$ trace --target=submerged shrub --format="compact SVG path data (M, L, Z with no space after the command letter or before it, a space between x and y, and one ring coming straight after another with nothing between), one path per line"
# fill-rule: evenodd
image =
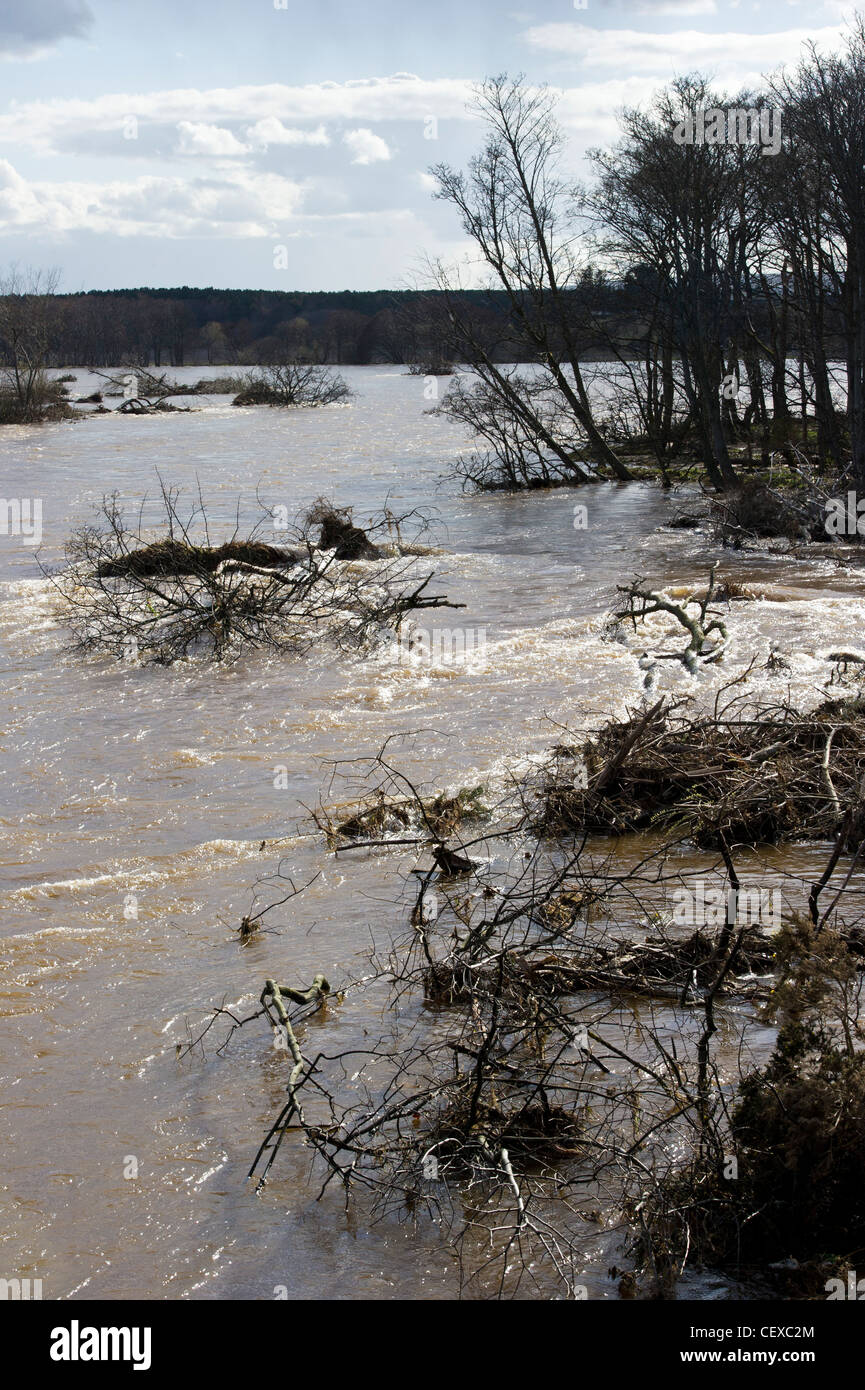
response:
M66 389L60 380L45 377L30 383L27 389L15 390L6 382L0 388L0 424L30 424L70 418L73 413L68 403Z
M234 406L268 405L281 407L298 406L317 406L346 402L353 394L342 377L327 366L297 362L266 367L248 375L243 388L233 401Z
M657 1289L669 1291L685 1263L707 1265L773 1281L782 1276L795 1294L819 1293L826 1275L842 1264L865 1258L865 1053L860 1049L865 1037L858 1019L863 949L857 935L800 920L784 926L776 939L780 976L765 1015L780 1024L774 1051L767 1065L744 1076L725 1132L716 1132L688 1164L663 1180L640 1212L642 1231L635 1245L639 1265L653 1273Z
M184 511L178 490L161 485L163 535L155 540L139 515L128 520L115 495L104 499L96 525L80 526L66 543L66 566L49 576L61 600L63 617L80 652L107 651L128 660L166 664L193 654L227 659L248 648L297 653L326 638L334 646L358 650L398 631L401 620L415 609L452 606L444 596L425 593L433 574L419 575L415 559L393 546L386 555L342 511L330 505L332 516L346 518L349 539L359 535L377 564L347 567L341 547L326 548L311 533L312 521L302 520L287 534L292 546L273 546L261 540L260 527L274 522L270 513L242 536L237 525L231 538L215 545L201 499ZM389 517L371 524L388 532Z

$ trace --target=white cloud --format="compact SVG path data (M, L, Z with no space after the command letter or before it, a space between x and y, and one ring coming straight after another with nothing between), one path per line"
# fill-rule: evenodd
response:
M260 120L246 129L246 136L252 146L266 148L271 145L310 146L326 146L330 144L330 138L324 126L320 124L315 129L305 130L295 127L286 127L276 116L269 116Z
M718 73L731 80L776 68L779 64L796 61L806 41L836 46L841 36L840 27L829 27L819 30L800 29L758 34L743 32L716 33L691 30L656 33L627 29L595 29L583 23L550 23L530 28L523 36L531 47L579 58L587 67L614 68L634 74L652 73L664 78L676 73L700 70Z
M640 13L648 13L657 16L713 14L717 12L717 0L642 0L634 8ZM732 0L732 7L736 7L738 0Z
M164 238L213 237L240 238L274 236L284 222L297 217L304 197L300 185L279 175L254 173L238 168L216 178L187 179L151 176L102 183L26 181L6 160L0 160L0 235L29 229L59 233L82 231L119 236L152 236Z
M216 158L235 158L248 152L248 147L239 142L230 130L214 125L186 121L177 123L180 140L177 149L180 154Z
M676 16L696 14L715 14L718 10L718 0L599 0L604 9L625 9L655 17L662 16ZM725 8L736 8L741 0L725 0ZM788 3L796 3L798 0L788 0ZM587 9L586 3L578 8Z
M352 152L352 164L369 165L373 163L390 160L391 152L385 140L367 128L358 128L345 133L343 137L344 142Z
M589 147L610 145L620 136L617 114L622 108L648 105L659 86L658 75L643 75L621 79L615 79L594 83L586 82L561 92L557 110L558 119L572 140L565 152L566 162L574 166L584 150Z
M15 103L0 119L0 142L47 153L89 148L92 143L103 154L105 131L122 131L123 122L133 114L142 126L175 126L182 121L221 126L243 123L244 128L271 117L290 124L313 122L375 123L382 121L412 121L421 125L432 113L439 119L472 119L465 106L471 97L472 82L467 79L423 79L409 74L339 83L327 82L292 87L281 84L253 85L201 90L194 88L139 93L113 93L90 99L62 99Z
M855 19L857 11L862 6L857 4L857 0L823 0L824 7L830 14L835 15L846 22L849 23Z

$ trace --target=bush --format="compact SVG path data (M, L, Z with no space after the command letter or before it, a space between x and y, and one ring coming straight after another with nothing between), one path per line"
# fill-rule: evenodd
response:
M44 378L32 385L31 389L23 396L7 384L0 388L0 424L31 424L71 418L73 413L68 403L66 390L60 381Z
M861 987L862 943L856 933L799 920L785 926L776 938L779 979L766 1011L767 1020L780 1023L775 1049L767 1065L743 1078L727 1133L705 1146L690 1164L662 1182L644 1211L644 1231L637 1244L638 1261L669 1289L685 1261L793 1283L793 1296L822 1291L824 1278L843 1263L852 1267L865 1256L865 1062L857 1005ZM727 1154L736 1156L738 1171L734 1181L722 1170Z
M190 392L197 395L236 394L240 393L246 388L248 377L244 374L201 379L195 383Z
M236 406L266 405L282 407L317 406L346 402L353 395L342 377L327 367L311 364L291 363L283 365L266 367L248 376L244 387L232 402Z
M426 355L419 360L410 364L408 368L409 375L416 376L450 376L454 374L455 364L449 356L442 352L437 352Z
M712 511L716 534L725 541L737 545L744 539L781 537L792 541L801 540L827 541L831 538L826 530L824 508L820 501L805 494L780 493L758 478L747 478L735 489L713 500Z

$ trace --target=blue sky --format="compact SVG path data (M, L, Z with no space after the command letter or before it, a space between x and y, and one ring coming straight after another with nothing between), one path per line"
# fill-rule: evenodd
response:
M467 109L473 83L502 69L561 90L560 117L569 136L568 161L575 176L585 173L584 150L615 139L617 108L643 102L672 76L697 69L733 91L797 56L804 38L834 47L853 8L844 1L656 0L548 0L525 7L483 0L135 0L0 0L0 270L11 263L59 268L64 290L186 284L283 289L399 288L417 273L424 253L456 260L464 249L453 214L431 198L428 166L442 160L461 166L479 143L480 128Z

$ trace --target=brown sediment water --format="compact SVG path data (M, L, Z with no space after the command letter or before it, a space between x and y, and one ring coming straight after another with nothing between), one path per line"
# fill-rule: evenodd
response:
M0 536L0 665L2 669L2 960L0 972L2 1275L42 1278L45 1298L269 1298L283 1285L291 1297L446 1298L457 1291L456 1270L436 1230L347 1218L341 1198L314 1205L307 1157L287 1143L264 1194L254 1198L243 1177L285 1084L283 1060L249 1030L223 1055L176 1063L175 1048L217 1003L249 1005L270 975L305 983L322 970L334 984L356 972L373 939L383 944L405 919L396 903L409 860L393 853L335 858L312 831L302 808L317 803L333 760L371 755L394 733L393 760L430 789L503 788L509 771L559 741L562 725L582 730L638 701L644 692L634 649L602 635L617 584L639 572L654 584L686 586L705 577L712 561L760 597L731 605L724 680L775 650L789 667L750 676L750 690L816 701L830 672L829 651L862 641L865 598L859 576L826 558L722 553L706 533L658 529L686 500L647 485L602 484L519 496L466 496L441 476L467 442L453 425L429 414L422 381L392 368L355 368L345 373L359 394L348 406L301 412L235 411L226 398L204 398L197 413L87 421L0 433L4 496L43 499L42 560L58 563L64 539L108 491L134 503L158 481L202 490L212 517L231 528L238 494L256 517L255 492L292 513L322 493L354 508L358 520L382 506L431 511L436 588L467 608L429 625L484 633L461 657L413 665L387 646L362 658L317 651L297 660L252 655L221 669L193 662L166 670L69 653L51 591L23 537ZM282 915L280 930L239 947L235 929L248 908L251 885L280 862L300 879L323 873ZM368 999L352 994L306 1026L347 1046L370 1024ZM823 868L822 846L767 851L762 872L784 883ZM587 1237L584 1279L592 1296L615 1297L604 1239ZM685 672L669 668L662 675L670 689L697 689ZM669 624L655 619L646 640L661 640ZM577 501L587 507L587 526L574 526ZM75 390L88 395L94 383L81 371Z

